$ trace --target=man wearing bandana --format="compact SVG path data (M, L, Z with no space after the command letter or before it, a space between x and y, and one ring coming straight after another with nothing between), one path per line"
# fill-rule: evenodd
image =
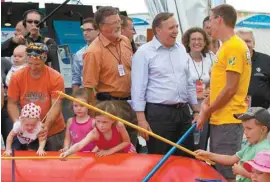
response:
M12 121L15 122L18 120L20 114L18 104L21 108L25 105L31 102L41 107L41 121L47 115L39 135L45 139L47 137L46 149L50 151L51 150L60 150L63 141L65 125L64 120L62 113L62 102L56 93L56 91L64 91L64 82L63 78L60 73L45 65L47 58L48 49L46 45L41 43L30 43L27 47L27 60L28 66L14 73L11 78L10 84L8 90L8 109L9 115ZM53 108L50 110L51 106Z

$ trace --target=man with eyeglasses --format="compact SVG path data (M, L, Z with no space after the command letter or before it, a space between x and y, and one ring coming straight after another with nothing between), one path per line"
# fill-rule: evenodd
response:
M210 151L214 153L230 155L235 153L240 150L243 136L243 127L240 120L234 118L234 114L243 113L247 111L247 105L245 101L248 91L251 74L251 60L250 53L247 46L243 40L234 33L234 29L237 17L237 12L231 5L224 4L211 9L210 22L211 35L214 39L222 41L222 45L217 54L211 71L210 90L210 96L205 99L201 105L201 110L199 116L194 119L198 125L197 129L201 129L206 120L210 119ZM229 166L224 166L216 163L216 169L230 182L235 181L235 174L238 173Z
M93 18L90 17L83 20L83 22L82 29L84 38L87 43L87 44L74 54L73 58L72 75L72 88L73 92L79 88L82 84L82 77L83 63L83 59L82 57L83 55L86 51L88 47L94 39L98 36L98 32L96 29Z
M131 71L131 63L132 49L129 39L121 34L121 20L118 13L119 13L114 7L101 7L95 12L94 19L100 35L91 43L83 57L83 86L89 91L90 97L90 104L95 106L96 102L111 100L124 109L126 114L122 118L137 124L135 114L126 100L130 100L131 78L130 79ZM137 138L137 132L129 128L127 128L132 143L136 146Z

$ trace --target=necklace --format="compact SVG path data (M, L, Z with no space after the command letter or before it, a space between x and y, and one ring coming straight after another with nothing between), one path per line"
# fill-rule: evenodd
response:
M201 55L201 58L202 68L201 75L200 75L198 70L194 62L195 62L190 54L189 52L189 54L192 59L193 64L195 69L198 76L198 79L201 80L203 73L203 59ZM198 65L200 64L195 63Z

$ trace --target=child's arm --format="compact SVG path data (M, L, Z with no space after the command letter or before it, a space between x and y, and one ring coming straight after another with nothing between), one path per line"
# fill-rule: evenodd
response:
M13 140L16 135L16 133L12 130L14 129L12 129L9 134L6 141L6 150L3 155L8 156L10 156L12 152L12 144Z
M221 164L231 166L240 161L239 157L236 155L231 155L233 156L227 155L223 155L210 152L209 152L202 150L198 150L194 152L197 153L195 154L208 158L213 161Z
M247 178L251 179L251 173L250 173L244 169L242 165L238 164L234 164L232 168L234 174L236 175L240 175Z
M70 147L67 151L60 154L61 159L62 158L65 158L70 155L74 153L79 151L91 142L95 140L96 140L97 136L97 132L96 129L94 129L88 133L86 137L79 142Z
M68 119L66 127L64 142L64 144L63 148L59 151L64 152L69 149L71 142L70 132L69 129L71 125L72 121L72 118Z
M100 149L96 146L95 146L93 150L91 152L95 153L96 152Z
M118 145L106 151L101 151L97 153L97 156L101 156L110 155L118 152L122 150L130 144L130 139L127 131L123 123L118 122L116 127L121 136L122 140L122 141L123 142Z
M37 154L40 156L42 156L46 154L46 152L44 150L46 142L46 140L43 140L45 139L39 137L38 139L39 141L39 147L37 151Z

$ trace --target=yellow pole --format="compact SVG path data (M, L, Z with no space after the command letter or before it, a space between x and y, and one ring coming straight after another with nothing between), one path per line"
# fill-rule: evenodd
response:
M144 132L151 136L175 147L189 154L194 156L198 159L203 160L213 165L215 164L214 162L210 160L197 155L192 151L173 142L167 139L156 134L138 126L120 118L113 115L97 108L73 97L66 94L61 91L57 91L58 94L68 99L69 100L76 102L88 108L89 109L93 110L109 117L113 119L121 122L139 131Z
M42 160L57 159L57 160L62 159L60 156L18 156L12 157L6 156L2 156L1 159L4 160ZM65 159L81 159L81 157L77 156L70 156Z

